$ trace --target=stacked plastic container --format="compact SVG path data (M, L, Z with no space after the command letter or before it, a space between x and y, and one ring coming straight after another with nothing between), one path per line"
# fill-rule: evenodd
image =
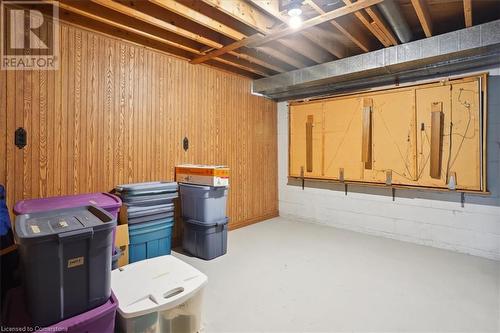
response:
M86 327L90 331L112 332L114 327L112 320L115 314L116 302L111 295L111 259L113 230L116 225L116 219L106 211L95 206L69 208L18 215L16 219L15 235L20 254L24 288L19 291L12 291L25 295L25 304L20 297L10 296L11 301L7 303L8 322L15 324L21 323L14 317L26 312L25 324L40 327L53 327L57 323L59 331L78 331L78 327Z
M202 331L202 311L204 288L207 283L207 276L191 266L170 255L166 255L130 264L112 272L112 288L119 302L118 313L118 331L126 333L144 332L155 333L179 332L194 333Z
M122 185L116 186L116 192L121 198L126 209L126 219L128 224L130 241L129 248L129 262L131 263L150 258L170 254L171 250L171 239L174 222L174 199L178 197L178 186L176 182L149 182L145 183L139 183Z
M115 319L118 301L112 292L111 296L106 303L93 309L76 316L66 319L46 327L38 327L35 332L58 332L77 333L88 332L111 333L115 333ZM34 327L33 322L27 311L23 287L17 287L8 291L5 302L4 321L3 326L12 329L12 331L23 332L29 327Z
M116 196L106 193L92 193L88 194L53 197L20 201L13 207L16 216L16 237L20 248L24 286L10 290L6 297L4 313L4 323L10 327L26 327L36 325L43 332L95 332L112 333L114 329L114 321L117 303L110 290L111 252L116 222L122 201ZM47 306L47 300L51 300L51 306Z
M184 222L183 229L183 246L184 250L201 259L209 260L224 255L227 251L227 235L228 219L226 215L227 196L228 188L224 186L220 187L179 183L182 209L182 214Z

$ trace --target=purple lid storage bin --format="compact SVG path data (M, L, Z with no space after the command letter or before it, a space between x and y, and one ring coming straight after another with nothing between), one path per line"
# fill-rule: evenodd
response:
M40 328L35 332L61 332L76 333L89 332L110 333L114 333L116 311L118 306L118 301L112 292L110 299L102 305L76 316L64 320L45 328ZM28 316L24 302L24 291L22 287L17 287L8 292L5 303L4 316L4 323L3 327L16 328L31 327L31 320Z
M92 205L96 206L105 210L113 216L118 221L118 214L123 202L119 197L109 193L98 192L94 193L53 197L30 199L20 201L16 203L13 210L16 216L19 215L68 208L73 208ZM113 245L115 244L116 234L116 228L113 228Z
M106 193L101 193L94 193L53 197L34 199L25 200L17 202L14 208L14 213L17 215L26 214L51 210L70 208L93 205L103 209L110 213L115 218L117 218L122 202L120 198L112 194Z

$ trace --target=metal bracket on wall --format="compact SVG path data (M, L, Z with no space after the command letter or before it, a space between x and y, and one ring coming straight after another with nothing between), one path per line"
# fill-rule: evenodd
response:
M345 190L345 194L347 197L348 189L348 184L346 183L344 184Z
M304 190L305 186L304 172L304 168L305 167L301 166L301 171L300 175L302 184L302 190Z
M393 186L392 188L392 201L395 201L395 196L396 190Z

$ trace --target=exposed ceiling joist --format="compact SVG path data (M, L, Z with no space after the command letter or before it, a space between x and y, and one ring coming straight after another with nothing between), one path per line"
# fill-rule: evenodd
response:
M245 38L247 36L242 33L209 17L186 6L174 0L149 0L149 2L153 3L163 8L182 16L187 18L197 23L209 28L222 34L228 37L233 39L238 40Z
M354 12L381 2L384 0L360 0L352 4L342 7L329 12L310 19L303 22L302 26L295 29L288 27L264 36L260 34L256 34L234 43L218 50L211 52L206 55L193 59L191 62L195 64L201 63L212 58L236 49L243 46L253 47L257 47L264 44L287 36L294 33L313 27L317 25ZM152 0L156 2L161 0Z
M236 41L237 42L246 38L246 35L228 26L217 21L174 0L148 0L152 3L176 14L184 17L196 23L204 26ZM274 52L271 56L294 67L300 68L296 66L296 62L292 62L288 61L289 57L278 52ZM235 47L227 51L220 53L220 55L235 50ZM224 47L220 49L227 50Z
M155 35L126 25L106 18L100 15L97 15L89 11L84 10L66 2L59 1L59 7L64 9L70 12L80 15L93 20L101 22L113 27L136 34L177 48L196 54L200 53L197 49L178 43L172 41ZM74 3L80 5L82 4Z
M306 33L304 36L309 38L301 38L301 36L295 36L292 38L287 37L280 40L281 44L301 54L319 64L328 61L332 60L329 50L327 50L322 47L321 48L317 46L319 40L310 38Z
M246 25L251 27L260 33L264 35L272 33L276 28L276 23L274 19L267 15L259 11L244 1L242 0L223 1L217 0L201 0L205 3L223 12L233 18ZM294 38L294 40L287 39L279 40L282 44L302 55L307 58L312 60L317 63L321 63L332 59L328 56L323 48L313 40L304 38Z
M267 46L262 46L254 49L258 52L260 52L265 53L275 57L278 57L287 63L296 68L302 68L307 66L304 62L299 59L298 59L292 55L286 53L281 50L279 50L275 47L268 46L266 45ZM225 52L224 51L220 54L224 54Z
M272 33L249 44L248 43L249 47L261 45L269 42L304 30L334 19L357 11L371 6L381 2L384 0L360 0L353 3L345 6L317 16L307 20L303 22L301 26L297 28L287 27L278 31Z
M472 0L463 0L464 10L465 21L465 25L466 27L470 27L473 25L472 14Z
M424 31L426 37L431 37L433 34L432 20L431 20L427 5L424 0L411 0L413 6Z
M223 46L222 44L182 28L176 26L152 16L117 2L106 0L91 0L92 2L120 13L139 20L145 23L153 25L161 29L172 32L203 44L211 48L219 48ZM242 53L230 52L231 55L272 70L276 72L282 72L286 70L263 61L258 58Z
M163 44L177 48L188 52L192 54L192 57L187 56L188 60L197 55L203 55L198 49L160 37L154 34L137 29L125 24L111 20L100 15L95 14L92 12L76 7L68 2L59 1L59 7L68 11L93 20L104 23L110 26L159 42ZM229 59L216 58L215 60L222 63L233 66L258 75L266 77L270 75L269 74L255 68L239 63L238 58L227 60ZM84 7L85 3L74 3L76 5Z
M393 45L399 45L398 40L383 18L377 10L376 8L366 8L366 11L376 25L389 40L392 46Z
M272 2L273 1L253 0L249 0L256 6L261 9L269 15L288 25L289 21L289 16L279 11L276 1ZM317 38L311 38L311 34L308 34L303 31L299 33L305 37L311 42L313 43L322 50L325 50L331 54L337 57L342 53L340 50L335 50L335 52L332 52L332 48L326 48L319 42ZM267 31L266 34L268 34L279 30L274 28L274 31Z
M338 58L342 58L347 56L347 49L342 45L335 41L336 40L331 39L328 33L322 29L316 27L312 27L302 32L305 36L314 41L316 44L321 45L321 47Z
M373 19L373 18L366 13L362 11L358 11L354 13L354 14L359 21L385 46L386 47L393 45L389 37L382 30L378 25ZM347 5L352 4L352 0L342 0Z
M366 36L363 35L358 31L350 26L348 30L343 26L334 20L329 23L336 28L363 51L367 52L371 50L369 41L367 40ZM305 0L305 2L319 14L323 14L326 12L313 1L315 0Z
M165 9L191 20L192 21L202 25L236 41L237 42L246 38L246 35L228 26L217 21L174 0L148 0L152 3ZM288 61L289 57L283 55L279 52L274 52L272 56L290 65L299 68L294 65L295 61L293 62ZM234 48L229 50L231 51L235 50ZM228 53L226 52L222 52L221 54ZM221 48L225 51L227 49Z
M275 21L270 17L262 13L246 2L242 0L227 1L213 0L200 0L205 3L223 12L233 18L249 26L262 34L270 33L275 26Z

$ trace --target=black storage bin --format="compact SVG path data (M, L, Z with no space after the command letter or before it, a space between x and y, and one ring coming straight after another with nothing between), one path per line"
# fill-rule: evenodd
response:
M183 246L184 250L199 258L209 260L224 255L227 251L227 229L229 220L227 217L223 220L210 223L197 221L198 220L185 220L183 227Z
M19 215L16 219L15 237L18 244L23 272L27 306L34 325L39 326L47 326L87 311L103 304L108 300L111 294L110 277L112 263L113 231L117 221L107 212L94 206L88 206Z

